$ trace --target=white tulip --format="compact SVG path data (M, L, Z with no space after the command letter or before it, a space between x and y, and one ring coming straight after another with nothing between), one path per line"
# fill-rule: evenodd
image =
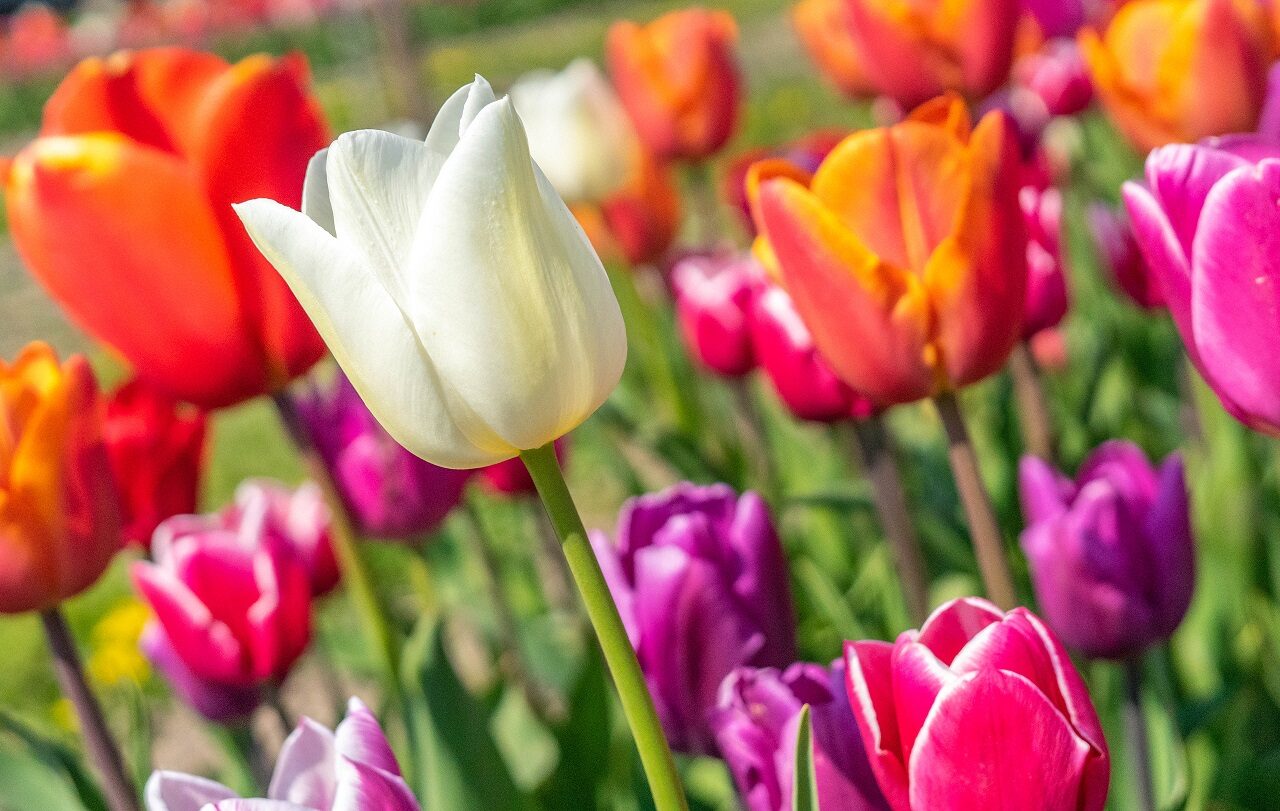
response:
M578 426L606 399L619 380L627 351L622 317L604 269L582 230L530 156L522 122L508 99L496 100L488 82L480 77L447 99L423 143L373 129L345 134L311 160L304 188L302 213L264 198L235 206L255 244L284 277L373 414L399 443L428 461L454 468L480 467L546 444Z
M533 158L562 196L570 202L599 202L619 190L626 180L638 143L633 127L612 86L591 59L579 58L558 73L546 70L524 74L510 89L510 96L525 125Z

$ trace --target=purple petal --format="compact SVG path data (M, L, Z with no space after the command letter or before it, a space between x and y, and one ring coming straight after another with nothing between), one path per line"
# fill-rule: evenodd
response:
M366 765L396 776L401 775L398 763L375 716L361 700L353 697L349 701L346 717L338 726L335 733L337 752L339 756L355 763Z
M248 718L261 701L261 694L256 686L244 687L219 683L201 677L188 667L171 644L162 627L152 619L147 625L139 641L139 647L179 697L204 717L216 722L224 723Z
M1195 575L1195 553L1182 460L1180 454L1171 454L1161 466L1159 493L1147 517L1146 537L1152 564L1152 579L1156 585L1155 607L1157 614L1155 631L1162 637L1168 636L1177 628L1189 607L1193 595Z
M1019 465L1019 489L1024 517L1027 523L1032 525L1051 520L1065 512L1075 493L1075 488L1072 482L1055 470L1049 462L1033 456L1024 456Z
M156 771L149 778L144 790L145 801L149 811L199 811L207 804L229 799L236 798L235 792L217 782L201 777L170 771Z
M420 811L420 806L402 778L366 764L345 760L340 767L340 777L337 795L330 811Z
M264 799L231 799L218 802L210 806L206 806L204 811L253 811L319 811L314 808L283 801Z

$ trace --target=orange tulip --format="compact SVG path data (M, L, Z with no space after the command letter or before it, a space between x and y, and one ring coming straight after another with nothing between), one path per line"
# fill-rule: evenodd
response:
M988 113L974 129L958 96L934 100L896 126L853 133L840 143L806 182L804 171L772 161L754 166L748 181L763 243L759 249L775 267L822 354L845 383L882 405L910 402L972 383L999 369L1021 336L1026 280L1024 221L1019 207L1020 163L1015 133L1003 112Z
M975 98L987 96L1007 80L1012 63L1016 38L1023 11L1021 0L845 0L854 44L872 88L909 108L946 91L956 91Z
M655 263L665 254L679 231L682 215L680 194L671 168L638 151L633 162L629 178L623 188L602 203L600 210L604 224L622 256L632 265Z
M608 66L620 97L642 140L657 158L695 160L707 157L723 146L733 134L738 119L740 79L733 48L738 30L730 14L697 9L671 12L644 26L630 21L617 21L608 32L606 47Z
M1277 54L1266 2L1259 0L1135 0L1121 7L1102 34L1087 28L1080 33L1079 42L1099 96L1113 121L1133 144L1144 151L1169 143L1193 142L1208 136L1254 130L1265 95L1268 66Z
M821 72L845 95L853 97L868 95L874 92L852 34L849 7L845 0L801 0L792 10L792 22L806 50Z
M154 49L84 61L71 71L46 105L41 135L14 158L4 190L15 244L32 273L83 328L118 350L155 389L205 407L225 406L276 389L314 364L325 353L324 345L281 277L253 246L230 204L264 196L298 206L307 161L328 142L322 114L306 90L307 72L301 59L275 60L258 55L231 66L216 56L179 49Z
M116 495L101 434L102 410L93 374L83 358L75 355L61 365L52 349L41 342L28 345L11 365L0 361L0 614L45 610L88 587L98 579L121 544L120 523Z

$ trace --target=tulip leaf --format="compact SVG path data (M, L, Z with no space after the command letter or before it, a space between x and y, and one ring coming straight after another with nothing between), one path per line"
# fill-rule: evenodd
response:
M458 678L445 650L443 629L438 619L424 617L404 650L403 674L410 707L408 720L418 759L413 768L417 790L423 806L434 811L530 811L536 807L532 800L517 787L491 733L489 714L482 703L470 694Z
M793 811L819 811L817 785L813 754L810 708L807 704L802 709L799 718L794 766L793 796Z
M603 658L597 645L588 645L581 668L570 697L570 714L551 730L560 751L560 759L555 769L537 791L544 808L589 809L601 807L599 796L601 785L608 772L600 765L608 761L610 752L610 698Z
M94 780L75 753L67 746L42 734L8 713L0 710L0 729L10 734L24 745L34 757L31 761L10 760L7 754L1 753L4 757L0 770L6 772L38 769L37 762L49 770L64 776L81 805L89 811L106 811L107 807L104 799ZM24 807L37 807L41 804L32 799ZM45 785L46 790L51 793L57 790L51 785ZM15 785L0 778L0 785ZM58 783L45 779L43 784ZM8 796L7 789L5 799L18 799ZM61 807L55 805L51 806L45 803L45 807ZM0 802L0 808L6 807Z

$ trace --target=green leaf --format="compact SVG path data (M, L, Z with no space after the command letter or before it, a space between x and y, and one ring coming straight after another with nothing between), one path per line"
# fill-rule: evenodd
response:
M588 645L582 667L570 698L571 712L565 720L552 729L560 754L558 765L537 792L544 807L554 809L594 809L600 807L600 788L608 773L601 765L608 761L610 749L610 698L603 658L597 645Z
M517 788L491 734L489 714L485 708L460 682L446 654L441 626L436 618L423 617L404 651L403 676L411 710L407 721L420 759L413 770L423 807L438 811L532 811L537 805Z
M0 730L7 732L23 743L34 757L25 765L15 756L5 755L4 770L36 769L36 760L49 770L65 777L71 789L82 806L90 811L106 811L106 803L94 780L84 767L76 753L68 746L44 735L8 713L0 709ZM32 808L42 806L33 800L13 807ZM50 808L63 807L45 803L43 807ZM7 807L0 801L0 809L7 811ZM57 791L52 785L46 788L50 792ZM0 778L0 785L11 785ZM17 799L9 797L6 788L5 799Z
M814 767L810 712L810 705L805 705L801 711L798 728L795 759L793 805L794 811L819 811L815 768Z

